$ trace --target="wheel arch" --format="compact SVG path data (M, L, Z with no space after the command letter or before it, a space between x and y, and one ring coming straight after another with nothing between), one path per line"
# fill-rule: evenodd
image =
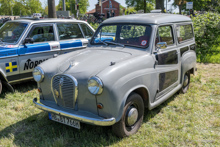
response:
M6 82L8 82L7 77L6 79L6 75L2 70L1 68L0 71L0 79Z
M120 110L124 110L123 109L129 96L130 95L132 94L130 93L134 93L132 92L139 94L142 98L143 99L145 108L149 106L150 101L149 100L149 96L150 94L148 88L144 85L138 85L136 86L129 89L131 90L128 90L126 94L125 94L123 98L123 102L122 102ZM122 112L124 111L120 111L120 115L116 118L117 123L121 118L122 116Z
M8 83L8 80L6 75L2 70L1 68L0 71L0 80L2 81L2 85L7 89L12 92L14 92L14 88Z

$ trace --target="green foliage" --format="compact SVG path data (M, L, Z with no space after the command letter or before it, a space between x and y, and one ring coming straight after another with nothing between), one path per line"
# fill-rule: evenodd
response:
M217 56L219 57L220 51L219 44L220 46L220 14L216 13L213 13L209 12L209 13L202 15L198 15L192 19L194 24L195 37L197 46L197 57L199 62L212 62L212 61L209 60L213 57L211 56ZM215 58L213 62L219 63L220 63L220 57L217 61Z
M137 12L135 8L136 7L130 7L125 10L125 14L136 13Z
M90 23L91 26L96 30L98 28L99 24L97 23Z
M0 15L11 15L13 10L13 15L32 15L34 13L42 13L43 11L42 5L40 1L41 0L15 0L17 1L13 0L0 0ZM12 12L11 10L12 8Z
M87 10L88 6L89 8L89 4L88 0L80 0L78 4L79 6L79 10L80 14L85 14ZM66 10L72 12L70 13L76 14L75 5L75 0L66 0ZM62 5L63 7L62 2L62 0L60 0L58 5L56 6L56 10L60 10L58 9L63 8Z
M132 7L134 7L136 11L140 10L144 10L145 9L144 6L144 1L146 1L146 12L149 12L154 9L155 1L156 0L126 0L126 2L127 6Z
M178 5L181 9L186 10L186 4L184 3L189 2L193 2L193 9L199 11L203 10L206 11L220 12L220 1L218 0L174 0L173 4L176 8ZM181 2L183 2L182 6L181 3Z

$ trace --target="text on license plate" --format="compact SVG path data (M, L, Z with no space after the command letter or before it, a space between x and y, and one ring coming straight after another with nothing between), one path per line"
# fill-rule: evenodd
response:
M53 113L48 113L49 117L49 119L63 124L68 125L75 128L80 129L80 122L64 116L55 114Z

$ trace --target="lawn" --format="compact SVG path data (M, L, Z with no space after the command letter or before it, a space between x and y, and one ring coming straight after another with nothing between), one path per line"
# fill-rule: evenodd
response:
M32 103L32 99L39 96L36 89L36 83L32 82L24 83L19 85L15 85L16 91L15 93L6 93L1 95L0 100L0 147L7 146L53 146L57 147L62 146L220 146L220 64L197 64L198 70L195 75L191 79L191 84L188 93L184 94L176 94L167 101L158 107L150 111L146 110L143 123L138 133L130 137L122 139L116 137L111 131L111 127L103 127L81 124L81 131L49 120L48 119L47 113L44 112L35 108Z

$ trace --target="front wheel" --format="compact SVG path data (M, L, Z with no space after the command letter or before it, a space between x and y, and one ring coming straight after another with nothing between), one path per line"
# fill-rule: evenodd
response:
M136 133L140 127L142 123L144 114L144 103L142 98L139 94L135 93L132 93L128 98L126 102L125 106L123 110L123 114L121 120L112 126L112 129L115 134L119 137L126 137L132 135Z
M190 82L190 72L189 71L185 73L182 87L180 90L181 93L186 93L188 91Z
M0 95L2 92L2 83L0 79Z

